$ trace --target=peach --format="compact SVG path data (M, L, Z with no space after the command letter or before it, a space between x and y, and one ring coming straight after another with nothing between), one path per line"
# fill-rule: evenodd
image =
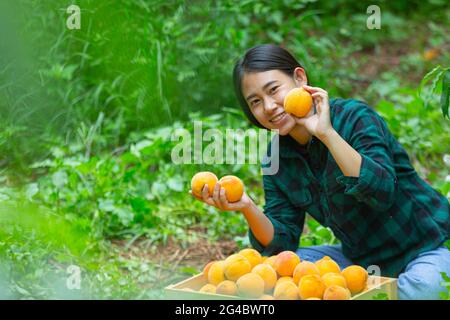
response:
M216 292L216 286L212 284L206 284L200 288L199 292L210 293L211 293L215 294Z
M209 269L208 274L208 280L210 284L217 285L221 282L225 280L224 267L224 261L217 261L212 264Z
M263 262L265 264L269 264L271 267L275 269L275 261L277 257L278 256L274 255L269 257Z
M347 284L345 278L341 274L335 273L330 272L325 274L321 277L323 282L327 288L334 285L344 287L342 288L347 288Z
M235 282L228 280L224 280L226 281L223 281L217 285L216 292L217 294L230 295L236 295L237 293L237 287Z
M347 284L347 288L349 289L352 294L356 294L362 291L366 288L368 277L368 273L362 266L353 265L344 269L341 274L345 279Z
M277 281L277 274L276 272L270 265L266 264L259 264L254 267L251 272L260 275L262 279L263 279L265 284L264 289L265 292L269 292L274 288Z
M300 259L296 253L292 251L284 251L280 253L279 253L276 258L274 264L275 269L280 276L292 276L294 271L296 267L300 262Z
M313 262L307 261L301 261L296 267L294 270L293 275L293 279L294 283L298 285L300 280L303 276L313 274L320 275L319 269L317 267Z
M264 294L264 288L265 284L263 279L258 274L254 273L249 273L242 276L238 279L236 283L239 295L243 297L252 298L258 298Z
M226 258L224 262L224 271L225 277L229 280L235 281L243 275L251 272L252 267L249 261L243 256L239 254L234 254Z
M284 102L284 108L286 112L292 114L297 117L305 117L309 112L313 104L313 100L311 94L303 88L295 88L290 90L285 97Z
M326 289L323 296L323 300L348 300L351 298L351 294L349 290L340 286L334 285L332 285Z
M204 266L203 271L203 275L205 280L208 281L208 273L211 266L214 262L217 262L215 261L211 261L209 262Z
M208 186L209 195L212 196L213 194L214 188L218 180L217 176L214 173L205 171L206 172L199 172L194 175L191 180L191 189L193 194L199 197L203 196L202 195L202 190L205 184L206 185Z
M251 248L247 248L240 251L239 250L239 254L245 257L250 263L252 267L252 268L259 264L261 264L263 261L261 254L256 250Z
M230 175L228 175L223 177L217 182L219 183L221 187L225 189L225 195L228 201L232 203L232 202L236 202L240 200L244 192L244 185L243 183L238 177Z
M336 273L340 273L340 268L338 264L328 256L324 256L323 258L315 262L315 263L319 270L321 276L322 276L327 273L331 272Z
M278 278L278 279L276 283L277 286L279 283L286 282L286 281L291 282L295 284L295 283L292 277L286 276L285 276Z
M274 293L274 298L277 300L298 300L299 297L298 292L298 287L292 282L288 281L284 281L275 286Z
M320 276L314 274L312 275L306 275L302 277L299 283L298 288L301 299L307 299L313 297L322 299L323 297L324 292L326 288L320 277Z

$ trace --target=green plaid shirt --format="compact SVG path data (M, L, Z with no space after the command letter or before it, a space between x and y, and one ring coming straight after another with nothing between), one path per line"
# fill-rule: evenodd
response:
M372 109L363 102L352 99L330 99L330 116L333 127L362 157L360 177L347 177L343 175L334 159L324 144L314 136L306 147L299 144L289 136L279 136L280 166L277 175L263 175L265 198L264 214L273 222L275 233L272 241L266 248L260 244L249 229L249 238L252 245L264 255L272 255L284 250L297 250L306 212L324 226L329 227L341 242L344 255L361 266L379 265L382 275L396 277L412 259L422 252L434 249L443 244L450 234L450 206L448 200L420 178L410 163L408 155L389 130L384 120Z

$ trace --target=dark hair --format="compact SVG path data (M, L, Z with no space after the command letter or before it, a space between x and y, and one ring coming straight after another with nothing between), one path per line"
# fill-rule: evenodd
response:
M233 71L233 78L235 93L242 109L251 123L261 128L265 128L257 120L252 113L242 92L242 80L245 73L258 72L262 72L272 70L279 70L292 77L296 67L302 67L298 61L285 49L279 46L270 44L265 44L253 47L246 52L243 58L236 62Z

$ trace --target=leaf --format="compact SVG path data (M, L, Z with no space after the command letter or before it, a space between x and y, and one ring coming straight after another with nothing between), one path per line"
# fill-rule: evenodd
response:
M24 296L29 296L32 294L29 291L17 285L16 284L15 288L19 294L23 295Z
M446 117L449 118L449 106L450 86L450 69L447 69L443 78L442 83L442 90L440 102L440 105L444 118Z
M389 298L387 294L385 293L380 293L378 294L374 296L373 295L373 300L389 300Z
M114 212L118 217L123 225L128 226L130 225L134 218L134 213L130 210L126 208L116 208L114 211Z
M37 183L33 183L29 184L26 190L25 194L27 198L27 199L31 200L34 195L35 195L39 192L39 188Z
M65 186L68 182L68 176L66 172L62 170L55 172L52 176L52 181L55 187L59 189Z
M114 201L110 199L99 199L99 209L106 212L112 212L116 209Z
M179 177L173 177L169 179L168 178L167 185L169 188L170 189L177 192L182 192L184 188L183 185L183 183Z
M421 81L419 86L417 90L418 97L421 98L424 103L425 108L427 107L428 101L428 97L423 98L422 93L423 88L428 81L433 78L437 76L439 78L442 72L443 72L442 67L438 65L424 76L424 77Z
M182 267L178 270L181 272L189 274L194 275L198 274L200 271L198 269L191 267Z

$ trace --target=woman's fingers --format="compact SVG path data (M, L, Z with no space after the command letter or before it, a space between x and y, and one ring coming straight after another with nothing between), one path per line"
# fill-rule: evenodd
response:
M308 91L312 93L317 92L328 93L325 90L319 87L314 87L306 85L303 85L304 88Z
M222 209L222 205L220 199L220 184L218 183L217 182L214 188L213 195L213 200L217 208Z
M208 186L205 184L203 188L201 198L193 193L192 190L189 190L189 194L190 194L197 199L202 201L212 206L214 206L221 210L237 210L241 208L241 204L239 202L233 203L228 202L226 195L226 190L217 183L214 189L212 197L210 196Z
M225 190L224 188L220 188L219 196L221 204L221 205L223 208L227 208L229 205L228 201L226 197Z
M215 204L212 198L211 198L209 194L209 190L208 185L205 184L202 190L202 200L206 203L210 205L215 206Z
M304 126L305 126L305 123L307 118L303 118L305 117L301 118L295 117L294 118L297 124Z

